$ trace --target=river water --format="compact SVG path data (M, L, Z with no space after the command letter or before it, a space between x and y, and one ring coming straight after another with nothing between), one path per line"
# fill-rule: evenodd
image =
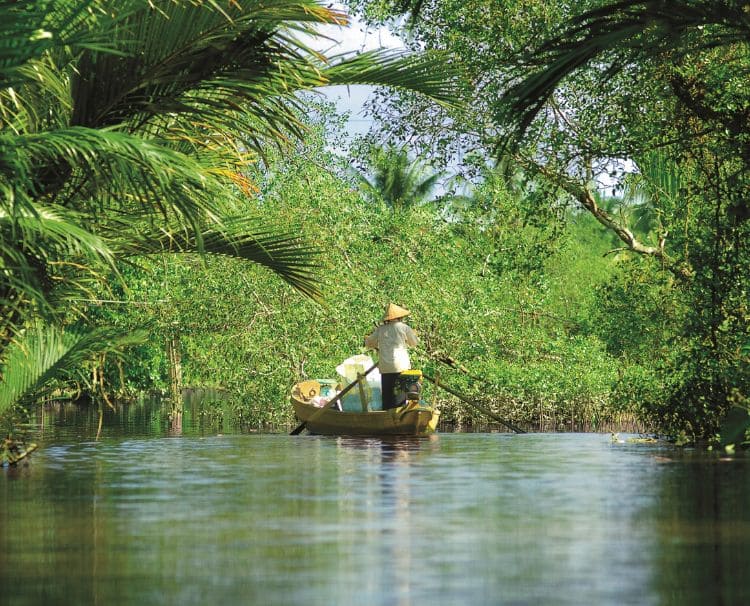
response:
M133 605L390 605L687 604L750 604L750 459L741 455L730 457L656 444L613 442L609 434L441 434L419 439L359 439L217 431L190 425L175 437L151 413L107 420L97 441L92 416L69 411L31 429L42 446L24 464L0 470L0 605L72 604Z

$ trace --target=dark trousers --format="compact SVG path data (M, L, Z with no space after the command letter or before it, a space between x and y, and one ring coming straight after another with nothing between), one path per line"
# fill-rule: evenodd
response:
M401 374L397 372L398 373L381 373L382 403L383 410L397 407L395 389L397 377Z

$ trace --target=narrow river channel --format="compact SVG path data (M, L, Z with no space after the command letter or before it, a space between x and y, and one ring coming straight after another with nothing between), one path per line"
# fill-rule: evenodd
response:
M420 439L359 439L200 431L170 437L148 418L126 425L106 424L98 441L74 419L56 419L54 427L36 430L41 447L25 464L0 470L0 604L13 606L42 604L161 605L365 605L722 604L750 604L750 459L741 455L729 457L659 444L613 443L609 434L442 434Z

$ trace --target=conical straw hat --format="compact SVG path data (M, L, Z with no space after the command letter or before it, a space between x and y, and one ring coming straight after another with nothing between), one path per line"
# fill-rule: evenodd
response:
M408 310L390 302L386 308L385 312L384 321L389 321L394 320L408 316L410 314L409 310Z

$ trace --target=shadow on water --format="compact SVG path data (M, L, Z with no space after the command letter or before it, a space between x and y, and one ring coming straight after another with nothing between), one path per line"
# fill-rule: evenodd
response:
M275 427L248 421L244 418L245 410L227 391L209 388L185 388L183 392L183 412L172 416L169 400L159 395L145 395L135 401L117 402L110 406L102 402L97 403L68 400L52 401L37 409L31 422L25 429L33 431L42 442L70 439L87 440L102 437L134 436L151 437L203 436L219 433L227 434L266 433L286 433L287 427ZM509 433L505 427L474 422L470 424L441 423L439 431L443 433ZM601 425L595 428L587 427L585 431L639 433L643 430L629 419L623 419L616 423ZM569 425L548 423L544 425L521 425L525 432L571 432ZM401 437L388 442L381 439L383 451L403 449L409 445ZM358 440L366 445L367 440Z
M657 504L649 514L656 520L655 529L658 534L659 568L655 576L659 590L669 604L716 604L729 605L750 603L750 468L750 461L747 456L729 457L688 452L672 458L666 469Z

